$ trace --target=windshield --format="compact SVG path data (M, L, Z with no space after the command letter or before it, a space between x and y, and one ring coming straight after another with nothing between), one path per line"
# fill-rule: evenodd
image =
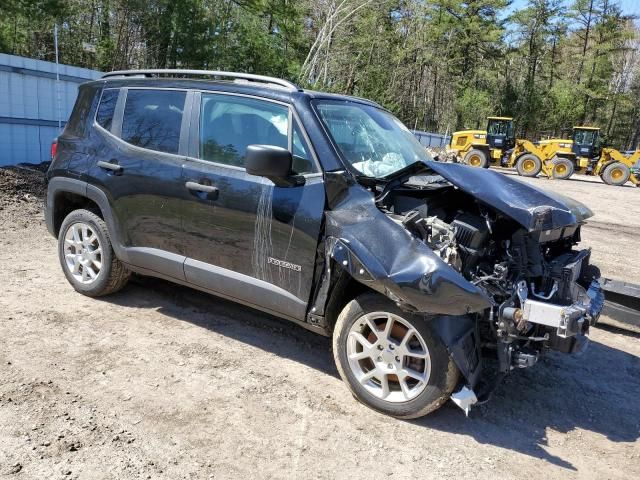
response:
M432 160L429 154L410 131L394 116L376 107L343 101L316 101L314 104L322 121L340 152L343 159L364 176L381 178L394 173L416 162Z
M574 138L574 142L579 145L593 145L596 131L592 130L575 130Z
M488 126L487 130L489 135L503 135L509 138L512 136L512 122L504 120L489 120Z

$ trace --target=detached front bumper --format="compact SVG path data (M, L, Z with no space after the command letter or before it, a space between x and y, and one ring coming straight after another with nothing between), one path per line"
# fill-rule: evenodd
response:
M579 287L580 291L575 302L570 305L559 305L531 299L525 299L523 307L523 320L532 323L546 326L549 334L549 347L554 350L558 350L567 353L573 353L584 350L587 344L589 327L597 323L604 305L604 292L598 280L593 280L587 290Z

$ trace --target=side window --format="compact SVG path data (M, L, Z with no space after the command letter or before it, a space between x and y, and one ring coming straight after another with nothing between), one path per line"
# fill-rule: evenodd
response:
M122 123L122 130L121 139L133 145L152 150L174 154L178 153L181 125L186 95L185 91L129 89L127 95Z
M288 148L288 108L269 102L255 99L215 94L202 94L200 121L199 155L201 159L234 166L244 167L246 149L248 145L255 144L275 145L284 148Z
M107 130L111 129L115 108L119 93L119 89L107 89L102 92L102 95L96 116L96 120L98 124Z
M293 130L293 146L292 150L293 156L293 171L298 174L314 173L316 169L312 160L309 147L301 133L299 126L296 121Z

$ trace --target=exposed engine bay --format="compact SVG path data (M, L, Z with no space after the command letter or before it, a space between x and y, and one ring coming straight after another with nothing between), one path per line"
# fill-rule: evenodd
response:
M476 314L476 338L463 348L474 349L479 344L477 363L495 361L498 372L503 374L513 369L532 366L548 348L571 354L582 350L587 343L589 327L597 321L604 299L598 283L599 270L589 264L590 250L581 250L576 247L580 240L580 222L556 228L534 230L525 228L520 223L438 177L430 179L422 177L380 191L375 203L381 211L431 248L439 257L468 281L482 290L490 300L491 308Z

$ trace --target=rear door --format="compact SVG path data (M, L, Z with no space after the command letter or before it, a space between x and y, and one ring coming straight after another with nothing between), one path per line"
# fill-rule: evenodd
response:
M287 105L254 97L204 92L194 98L189 155L183 168L183 180L189 196L184 209L183 223L185 254L185 276L188 281L235 300L287 317L299 320L304 319L311 290L317 245L324 211L325 197L323 180L307 139L292 111ZM252 144L267 144L288 148L294 152L294 170L305 176L305 185L289 188L277 187L269 180L248 174L243 166L246 147Z
M184 251L181 244L182 225L179 196L184 195L181 179L186 147L186 135L189 117L185 110L191 97L186 90L142 88L121 88L114 106L113 90L105 90L96 117L95 133L101 137L90 172L92 183L99 186L109 197L121 242L126 249L126 261L134 265L183 279Z

